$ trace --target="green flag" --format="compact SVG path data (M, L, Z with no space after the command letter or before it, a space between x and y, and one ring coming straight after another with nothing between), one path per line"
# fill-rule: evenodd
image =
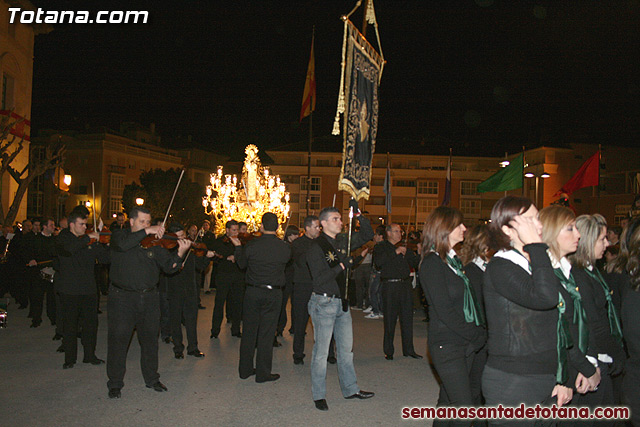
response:
M479 193L506 191L516 189L523 187L523 154L521 154L512 161L507 167L503 168L493 175L478 185L477 189Z

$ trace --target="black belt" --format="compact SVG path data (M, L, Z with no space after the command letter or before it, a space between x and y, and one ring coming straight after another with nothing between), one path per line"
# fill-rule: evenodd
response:
M128 292L139 293L146 293L153 292L157 290L157 287L148 288L144 289L140 289L136 290L124 288L114 283L111 283L112 286L120 290Z
M251 287L267 289L271 290L276 289L281 289L284 287L282 286L264 285L256 285L247 283L246 286L250 286Z
M408 281L412 280L409 278L405 278L407 279L380 279L384 282L401 282Z
M325 293L311 292L314 294L319 296L323 296L329 298L340 298L340 296L338 295L329 294Z

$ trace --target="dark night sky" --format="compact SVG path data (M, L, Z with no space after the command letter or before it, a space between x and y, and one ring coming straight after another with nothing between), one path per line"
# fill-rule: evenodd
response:
M611 1L423 0L376 0L375 4L386 65L380 87L380 112L377 151L445 154L451 145L455 153L496 155L538 145L580 141L607 144L635 144L640 136L639 94L640 0ZM41 128L82 129L85 125L118 128L121 121L135 121L147 125L153 121L164 138L191 134L198 141L225 153L231 143L240 150L248 143L257 143L262 150L308 139L308 122L297 123L309 54L312 25L316 25L316 74L318 97L314 123L314 136L330 135L337 101L343 26L339 18L353 7L356 1L187 1L160 8L166 2L112 0L108 2L56 1L56 10L150 10L149 24L109 25L57 25L52 33L36 37L32 118L35 133ZM363 6L351 18L361 29ZM35 4L46 9L52 3L34 0ZM366 34L374 41L374 29L370 25ZM336 152L342 147L336 138Z

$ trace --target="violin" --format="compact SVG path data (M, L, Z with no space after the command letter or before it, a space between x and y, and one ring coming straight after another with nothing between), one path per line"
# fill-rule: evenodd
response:
M147 236L140 242L140 246L146 249L156 246L159 246L166 249L172 249L178 246L178 240L180 240L175 233L165 233L160 240L157 236L152 234Z
M96 242L104 244L108 244L110 243L111 233L108 228L108 227L105 226L102 231L99 232L99 239L91 238L88 245L95 244ZM93 233L93 227L87 227L85 234L88 234Z

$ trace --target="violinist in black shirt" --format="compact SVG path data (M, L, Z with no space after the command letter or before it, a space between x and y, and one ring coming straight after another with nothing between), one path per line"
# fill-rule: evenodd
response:
M104 360L97 358L95 354L98 319L97 313L98 303L94 270L97 261L101 263L109 263L109 252L102 244L98 243L99 237L97 231L86 234L87 218L82 212L75 211L70 214L68 219L69 227L62 230L56 239L56 250L59 265L55 280L62 307L60 311L64 325L63 344L65 355L64 369L72 368L76 362L77 354L77 335L79 322L81 322L82 342L84 353L83 363L90 363L94 365L104 364Z
M140 244L147 235L155 235L160 239L164 234L164 227L160 225L150 226L151 220L150 211L143 207L134 207L129 213L130 228L113 232L111 239L111 264L110 275L112 282L109 292L108 309L108 346L107 367L109 398L120 398L123 385L127 353L132 331L136 328L141 350L141 369L147 387L159 392L166 391L166 386L159 381L158 366L158 342L160 311L157 285L161 271L170 274L178 271L185 255L191 246L191 242L184 239L177 240L178 252L171 252L159 246L143 248Z

